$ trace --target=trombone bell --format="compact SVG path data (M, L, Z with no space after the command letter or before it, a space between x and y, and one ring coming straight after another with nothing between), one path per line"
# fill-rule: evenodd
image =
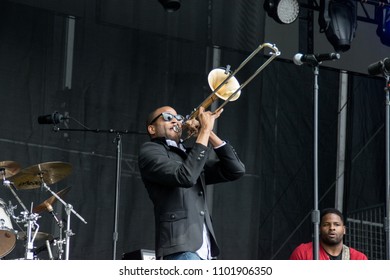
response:
M240 85L236 78L233 76L215 92L213 93L216 95L221 99L224 100L228 99L237 89L239 89ZM210 87L213 91L227 79L230 74L225 69L221 68L216 68L209 73L208 78L208 82ZM229 101L234 101L238 99L241 93L240 89Z
M230 101L234 101L238 99L241 93L241 90L257 76L272 60L281 54L276 46L272 44L268 43L264 43L252 52L239 66L234 72L230 73L231 72L222 68L217 68L211 71L208 76L208 82L210 87L213 91L204 101L187 116L185 122L190 119L197 117L198 113L198 109L202 106L203 108L207 108L215 101L219 98L225 101L213 112L215 112L221 109ZM272 49L272 52L270 52L270 56L249 78L240 85L238 81L236 80L235 75L238 72L261 50L266 47Z

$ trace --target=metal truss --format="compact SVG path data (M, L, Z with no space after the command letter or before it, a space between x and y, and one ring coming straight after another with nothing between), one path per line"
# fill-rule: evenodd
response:
M354 1L359 2L357 20L360 21L375 24L379 23L378 22L375 12L376 8L386 8L390 9L390 0L382 0L384 1L376 0L356 0ZM320 1L318 0L307 1L305 0L300 0L299 3L300 7L312 10L319 11L320 9Z

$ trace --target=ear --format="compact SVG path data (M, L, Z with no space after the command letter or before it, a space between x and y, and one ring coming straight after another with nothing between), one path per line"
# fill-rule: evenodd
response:
M147 129L149 134L152 136L156 133L156 129L154 125L148 125Z
M344 224L343 229L343 233L345 236L346 232L346 226Z

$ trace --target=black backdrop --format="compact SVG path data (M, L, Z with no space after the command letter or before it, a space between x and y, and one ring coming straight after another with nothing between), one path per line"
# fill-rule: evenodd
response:
M221 52L221 66L229 64L236 68L258 44L264 42L264 14L261 1L188 1L178 13L166 14L157 1L119 1L91 0L62 2L21 0L0 2L0 93L1 114L0 147L1 161L16 161L24 168L40 163L58 161L70 163L73 167L71 175L50 187L56 192L68 186L73 187L64 199L89 223L84 224L75 215L71 216L71 227L75 235L70 240L70 259L112 259L115 195L116 149L115 134L106 133L53 131L52 126L38 125L37 117L54 111L65 112L89 128L127 130L134 132L122 136L123 150L119 208L117 255L142 248L153 249L154 243L153 211L137 169L137 149L148 137L137 132L144 131L144 120L149 112L158 106L169 104L185 115L210 93L206 77L211 68L210 54L217 45ZM309 66L296 66L290 61L275 59L243 92L238 100L228 105L218 123L218 133L233 144L246 166L247 174L239 181L215 187L212 202L215 228L222 250L221 259L286 259L297 244L311 240L312 227L310 216L313 205L313 73ZM384 82L380 79L350 73L349 99L348 146L346 198L346 212L384 202ZM339 72L333 69L321 67L319 83L319 184L320 208L334 206L334 190L336 163ZM76 19L72 89L63 89L65 14L75 15ZM17 192L28 207L39 204L51 195L35 188ZM58 236L58 229L49 213L44 212L39 219L40 231ZM251 64L237 75L239 82L244 80L268 57L256 57ZM5 259L23 258L23 242L17 241L16 247ZM1 187L0 199L18 205L6 188ZM54 209L66 219L61 203L57 202ZM64 124L71 128L82 128L73 119ZM15 230L24 225L14 223ZM21 210L19 205L14 213L19 214Z

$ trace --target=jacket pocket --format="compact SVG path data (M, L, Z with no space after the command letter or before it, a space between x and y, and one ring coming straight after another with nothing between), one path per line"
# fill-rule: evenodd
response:
M160 235L159 239L161 247L170 247L179 245L184 244L186 240L187 224L187 215L186 211L172 211L170 212L165 212L160 215Z

